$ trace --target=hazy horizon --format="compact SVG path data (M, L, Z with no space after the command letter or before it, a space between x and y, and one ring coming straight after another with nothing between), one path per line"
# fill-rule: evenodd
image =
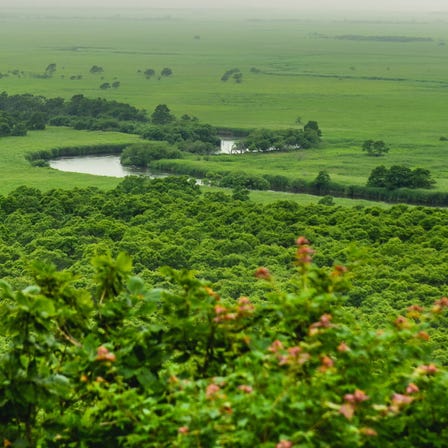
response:
M126 0L79 0L75 1L69 0L1 0L1 8L26 8L32 10L47 8L62 9L72 8L77 9L93 9L97 8L118 9L142 8L149 9L159 8L164 9L172 8L193 9L199 8L208 9L238 9L243 10L250 9L254 10L261 9L289 10L330 11L344 10L353 12L372 11L395 12L399 11L408 12L423 12L448 11L448 1L444 0L378 0L374 1L346 0L315 0L311 2L307 0L278 0L274 2L270 0L227 0L223 2L215 2L208 0Z

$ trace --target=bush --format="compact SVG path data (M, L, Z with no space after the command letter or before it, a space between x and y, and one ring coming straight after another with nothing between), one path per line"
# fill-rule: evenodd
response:
M139 143L128 146L124 149L120 159L123 165L143 167L147 167L153 161L161 159L177 159L182 157L182 153L177 148L162 142L155 142L153 143Z
M340 264L324 270L313 264L313 250L304 237L298 237L295 261L297 271L285 291L279 290L268 269L260 267L255 276L265 284L265 300L258 304L244 296L235 301L223 299L206 282L199 280L189 271L166 268L160 272L171 285L171 289L148 289L140 278L132 277L131 260L122 253L115 259L107 255L94 258L95 287L89 291L75 288L75 278L67 271L57 272L53 266L35 264L31 270L35 285L16 292L4 281L0 281L2 330L8 341L0 359L0 429L5 446L124 446L128 447L193 446L265 447L288 448L295 446L324 447L437 447L447 436L446 422L447 404L443 399L448 383L448 371L431 360L429 333L447 311L448 298L438 299L428 311L417 305L410 306L405 315L393 319L379 332L359 325L344 306L350 274ZM243 259L229 258L228 264L236 265Z

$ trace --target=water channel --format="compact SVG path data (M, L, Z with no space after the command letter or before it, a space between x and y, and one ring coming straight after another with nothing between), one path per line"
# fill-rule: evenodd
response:
M95 156L87 156L65 157L52 160L49 161L50 167L62 171L89 174L102 176L119 177L119 178L131 175L146 175L153 178L158 177L165 177L169 174L163 173L156 173L143 169L135 167L126 167L120 164L120 156L116 155L101 155Z
M88 156L63 157L49 161L50 167L61 171L97 175L102 176L119 177L119 178L131 175L144 175L152 178L161 177L165 177L171 174L166 173L154 172L140 168L134 167L126 167L120 164L120 155L92 155ZM235 140L223 140L221 142L221 148L220 153L226 154L230 154Z

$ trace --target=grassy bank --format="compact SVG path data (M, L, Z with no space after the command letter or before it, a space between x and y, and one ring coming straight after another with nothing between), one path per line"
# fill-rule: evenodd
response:
M120 179L73 173L65 173L49 168L32 167L25 157L27 153L43 150L50 150L55 147L66 146L100 145L121 143L125 144L138 141L138 137L130 135L108 132L94 132L76 131L66 128L49 128L44 131L34 131L23 137L5 137L0 139L0 184L0 194L5 194L22 185L38 188L44 190L55 188L64 188L94 186L102 188L112 188L118 183Z

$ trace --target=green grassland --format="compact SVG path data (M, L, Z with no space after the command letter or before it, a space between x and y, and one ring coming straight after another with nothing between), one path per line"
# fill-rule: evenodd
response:
M5 194L22 185L26 185L44 190L55 188L87 187L93 185L104 188L111 188L118 184L119 179L107 177L73 173L66 173L48 168L32 167L25 158L26 154L30 152L64 146L81 146L85 145L119 143L128 144L137 141L138 137L124 134L109 132L77 131L66 128L49 128L44 131L33 131L24 137L4 137L0 139L0 193Z
M115 187L122 179L112 177L63 172L50 168L32 167L24 157L27 153L36 151L68 146L83 146L116 143L130 144L139 141L139 137L131 135L110 132L88 131L77 131L66 128L49 127L44 131L32 131L25 137L5 137L0 139L0 158L2 162L0 166L0 194L6 194L22 185L34 187L44 191L55 188L68 188L94 186L106 189ZM296 194L277 192L264 192L252 191L249 197L257 202L267 203L278 200L291 200L296 201L304 205L316 203L319 199L315 196L303 194ZM368 201L335 198L335 204L340 205L367 205L373 203ZM203 186L203 192L224 191L220 188ZM376 203L384 207L389 205Z
M307 20L303 17L283 16L253 20L249 12L231 17L196 17L181 11L173 11L166 17L163 12L146 11L133 18L129 15L102 17L22 17L12 14L1 19L0 33L1 73L20 71L0 79L0 92L38 94L68 98L79 93L123 101L151 112L157 104L167 104L177 116L186 113L199 117L200 121L222 126L279 128L293 126L298 115L304 121L317 120L324 134L323 148L307 152L237 157L241 168L250 172L277 172L291 177L314 178L320 169L328 170L333 181L360 185L364 184L372 168L380 164L400 164L430 168L440 190L448 190L448 142L439 141L440 136L448 136L446 117L448 98L448 28L443 20L404 21L349 21L324 18ZM360 151L362 141L370 138L384 140L391 145L391 152L383 158L368 157ZM432 39L428 41L350 40L336 38L345 35L370 37L403 36ZM65 130L50 130L47 145L54 136L57 146L69 146L73 136ZM174 70L171 77L145 79L142 71L151 67L159 73L165 66ZM225 71L238 66L243 74L243 83L219 80ZM45 134L31 133L22 144L41 145ZM52 78L37 78L51 62L57 65L57 69ZM14 185L33 177L36 168L16 180L10 169L8 177ZM99 87L102 83L120 81L120 87L103 90ZM104 67L104 74L89 74L92 65ZM231 163L216 159L216 170ZM98 179L93 183L101 185L111 181ZM79 76L83 79L70 80L70 76ZM252 73L253 66L261 72Z

